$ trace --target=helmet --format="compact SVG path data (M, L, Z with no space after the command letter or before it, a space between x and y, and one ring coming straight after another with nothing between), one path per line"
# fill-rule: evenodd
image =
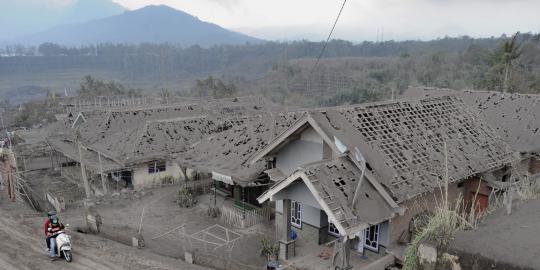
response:
M53 216L56 216L57 214L57 212L53 210L51 212L50 210L47 214L47 215L49 218Z

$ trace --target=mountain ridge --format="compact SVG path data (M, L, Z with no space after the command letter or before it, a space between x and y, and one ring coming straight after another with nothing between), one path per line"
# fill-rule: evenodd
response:
M36 1L2 0L0 4L0 42L5 42L41 32L60 25L80 23L96 19L104 18L120 14L127 10L126 8L110 0L74 0L70 3L66 4L53 4L56 2L51 0Z
M36 45L46 42L50 42L73 46L97 43L126 43L130 44L143 43L171 43L186 46L196 45L207 46L222 44L241 44L262 42L259 39L223 28L219 25L203 21L194 16L183 11L174 9L165 5L152 5L131 11L126 11L121 14L105 18L93 20L82 23L58 26L46 31L25 37L15 42Z

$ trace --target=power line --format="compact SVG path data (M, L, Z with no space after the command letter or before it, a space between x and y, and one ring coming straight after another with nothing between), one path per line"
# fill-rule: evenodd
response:
M310 73L314 73L313 72L317 66L321 58L324 53L327 46L335 28L338 22L344 8L346 4L347 0L344 0L340 10L336 19L327 38L321 51L314 66L313 67Z

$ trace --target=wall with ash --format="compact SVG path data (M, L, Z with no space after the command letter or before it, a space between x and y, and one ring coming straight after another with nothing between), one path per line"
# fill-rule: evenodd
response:
M133 168L133 183L134 189L138 191L146 188L150 188L161 185L164 178L172 177L176 181L183 180L183 175L181 169L176 163L170 162L166 162L166 170L161 172L155 173L150 174L148 170L148 164L142 164L137 166Z
M310 127L301 134L300 138L291 142L279 151L276 157L276 167L280 169L285 175L290 175L299 167L303 165L322 160L323 158L323 143L322 139L313 128Z

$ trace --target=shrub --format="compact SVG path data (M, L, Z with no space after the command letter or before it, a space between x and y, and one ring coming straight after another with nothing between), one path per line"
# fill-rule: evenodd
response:
M215 206L208 206L207 210L206 211L207 216L211 217L216 218L220 216L221 216L221 211L219 207Z
M176 201L179 206L183 208L188 208L193 206L197 203L193 195L192 189L188 187L181 187L178 193L177 200L178 201Z
M260 248L259 252L261 256L265 256L268 260L272 260L276 258L279 252L279 245L277 244L272 244L267 238L263 236L263 237L260 241Z

